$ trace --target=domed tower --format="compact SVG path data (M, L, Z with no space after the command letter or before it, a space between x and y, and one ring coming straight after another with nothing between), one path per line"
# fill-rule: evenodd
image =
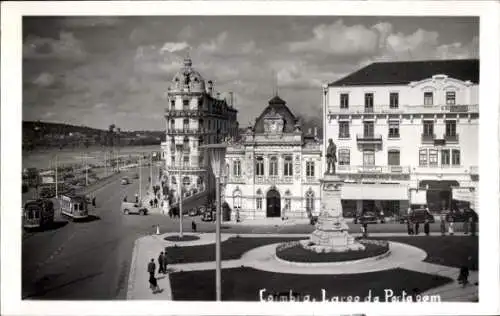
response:
M185 192L197 193L206 190L206 162L203 156L203 150L199 149L200 145L215 143L229 136L234 136L236 130L230 127L235 125L237 111L224 100L220 99L214 91L213 83L210 79L206 84L203 77L193 67L191 58L188 56L184 59L182 68L175 74L166 93L167 105L165 110L166 126L166 141L162 144L163 156L165 160L166 175L165 184L171 189L177 192L180 184Z

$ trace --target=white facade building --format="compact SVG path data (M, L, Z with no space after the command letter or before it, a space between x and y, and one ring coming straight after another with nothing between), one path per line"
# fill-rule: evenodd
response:
M453 199L470 199L473 208L478 208L475 202L478 186L479 60L444 60L438 61L392 62L374 63L335 82L325 85L323 92L324 141L322 151L325 158L329 138L337 145L337 174L346 180L342 193L344 216L349 217L364 210L383 211L387 215L405 213L410 204L427 204L430 210L435 212L459 206ZM322 162L326 171L326 158Z
M162 145L162 154L165 164L166 174L163 181L172 191L177 191L178 185L177 181L181 181L183 191L199 192L204 190L208 185L206 168L208 162L204 155L204 151L200 149L201 145L217 143L224 139L235 137L238 131L237 111L233 106L232 92L228 95L229 100L221 97L220 93L215 93L212 80L206 82L203 78L192 66L191 58L185 58L184 67L175 75L167 92L167 106L165 110L166 126L166 140Z
M249 127L247 132L243 134L240 142L228 146L226 156L226 183L224 193L226 203L230 210L232 220L258 219L275 217L280 218L308 218L308 211L315 215L319 213L320 205L320 180L322 176L321 155L321 144L316 135L304 135L296 118L281 98L275 96L257 119L253 127Z

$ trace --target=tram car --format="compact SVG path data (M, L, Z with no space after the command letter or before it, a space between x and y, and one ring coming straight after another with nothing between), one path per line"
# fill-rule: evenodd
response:
M23 213L23 228L27 230L32 229L42 228L53 223L54 221L54 206L53 201L41 199L36 200L32 200L25 203L22 211Z
M62 195L60 199L60 204L61 214L66 217L74 221L77 220L82 220L88 218L89 214L88 213L87 201L85 195Z

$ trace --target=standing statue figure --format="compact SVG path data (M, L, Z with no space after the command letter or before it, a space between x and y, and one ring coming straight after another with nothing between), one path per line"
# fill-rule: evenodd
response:
M331 138L330 137L326 155L327 161L327 169L326 174L335 174L335 163L337 162L337 158L336 153L337 149L335 144Z

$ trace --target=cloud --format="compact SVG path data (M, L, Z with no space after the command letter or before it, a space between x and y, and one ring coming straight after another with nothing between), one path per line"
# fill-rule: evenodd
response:
M73 33L61 31L59 34L59 39L48 38L44 38L36 36L28 37L23 44L23 58L28 59L56 59L79 60L85 59L87 55L83 46L82 42L74 37Z
M330 25L319 25L313 29L313 37L305 41L297 41L289 43L289 47L292 52L306 52L313 51L326 53L341 56L364 55L370 54L376 51L378 44L378 34L373 30L369 29L362 25L347 26L340 20Z
M213 56L222 57L238 57L243 55L254 54L258 54L262 53L262 50L258 48L254 40L243 41L234 37L230 37L227 31L225 31L220 33L214 38L206 42L201 43L196 50L201 54L209 54Z
M222 32L214 39L213 39L208 42L203 43L199 45L198 50L203 53L208 53L221 52L223 46L226 41L228 36L228 32Z
M171 53L184 50L190 47L186 42L168 42L164 44L160 51L162 53L166 51Z
M104 103L98 103L94 105L94 108L97 109L101 109L108 108L108 104Z
M122 20L118 17L106 16L108 17L97 17L75 17L67 18L63 20L63 25L67 27L74 27L76 28L81 27L85 28L86 27L108 27L117 25L122 23Z
M55 77L52 74L45 72L43 73L42 73L33 80L32 83L39 86L44 87L48 87L52 85L55 81Z

